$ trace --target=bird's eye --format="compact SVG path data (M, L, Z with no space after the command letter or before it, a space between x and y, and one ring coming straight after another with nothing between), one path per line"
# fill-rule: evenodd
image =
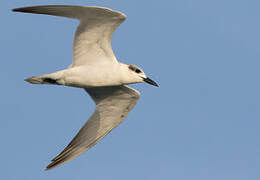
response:
M141 73L141 70L137 69L134 71L137 73Z

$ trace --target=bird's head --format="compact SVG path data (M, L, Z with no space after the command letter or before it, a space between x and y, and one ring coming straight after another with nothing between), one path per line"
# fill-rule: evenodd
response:
M124 72L128 72L127 73L123 73L127 76L123 76L127 83L131 84L132 83L140 83L145 82L147 83L158 87L158 84L146 76L143 70L139 67L135 65L129 64L124 64Z

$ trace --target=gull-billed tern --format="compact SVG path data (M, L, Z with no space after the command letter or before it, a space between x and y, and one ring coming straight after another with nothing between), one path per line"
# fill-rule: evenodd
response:
M140 93L136 90L127 86L128 84L145 82L157 86L157 84L146 76L142 69L134 65L126 64L118 62L111 47L111 37L116 28L127 18L123 13L102 7L75 6L53 5L39 6L18 8L12 10L18 12L44 14L77 19L81 22L76 30L73 49L73 63L66 69L52 73L32 77L25 80L33 84L48 84L69 86L83 88L91 97L95 101L96 105L95 111L78 133L62 152L52 160L52 162L45 168L48 170L69 161L90 148L97 143L112 130L120 124L135 105L140 97Z

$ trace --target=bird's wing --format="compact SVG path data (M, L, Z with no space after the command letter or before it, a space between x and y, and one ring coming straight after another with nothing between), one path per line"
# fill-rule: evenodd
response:
M117 28L126 18L126 17L123 13L106 8L100 7L76 6L52 5L47 6L40 6L26 7L14 9L12 11L28 13L44 14L64 17L78 19L80 23L76 31L74 39L73 54L73 62L71 66L72 67L88 64L94 64L110 62L117 63L116 58L111 47L111 38L113 33Z
M51 164L46 167L46 170L48 170L69 161L79 155L93 146L97 143L113 129L119 125L126 117L131 110L135 105L140 97L140 93L136 90L124 85L122 86L98 87L97 88L85 89L96 103L96 108L94 113L64 150L57 156L53 159Z

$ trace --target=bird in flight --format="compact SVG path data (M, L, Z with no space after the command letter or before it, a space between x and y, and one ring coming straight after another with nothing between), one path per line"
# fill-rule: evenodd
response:
M122 122L135 105L140 97L140 93L136 90L127 86L129 84L145 82L155 86L159 86L155 82L146 76L142 69L135 65L120 63L116 58L111 47L111 37L116 28L127 18L123 13L103 7L75 6L61 5L48 5L46 6L38 6L13 9L16 12L43 14L76 19L80 21L75 34L73 49L73 62L67 69L61 70L53 73L35 76L25 79L25 81L34 84L44 84L59 85L83 88L95 102L96 106L95 111L73 139L60 154L56 156L46 168L48 170L53 168L73 159L96 144L105 136Z

